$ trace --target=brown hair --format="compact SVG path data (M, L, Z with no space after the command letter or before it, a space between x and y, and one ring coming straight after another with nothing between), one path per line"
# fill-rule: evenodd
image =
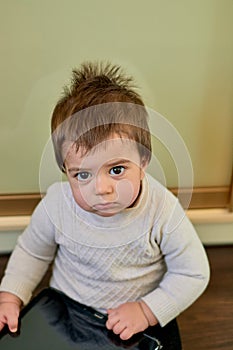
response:
M116 133L121 137L126 134L129 139L136 141L141 158L149 162L151 155L151 139L147 120L148 118L144 104L139 94L134 89L132 85L133 81L131 77L127 77L121 70L120 66L101 63L92 63L88 62L81 65L80 69L74 69L70 86L64 88L64 93L62 97L55 106L52 116L51 125L52 138L57 162L61 170L64 171L64 161L63 146L66 140L76 144L77 152L81 145L88 152L99 143L106 139L114 133Z

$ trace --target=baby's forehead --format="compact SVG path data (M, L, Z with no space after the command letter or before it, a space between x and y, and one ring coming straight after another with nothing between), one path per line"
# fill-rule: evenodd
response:
M111 137L107 139L100 142L91 149L88 153L91 154L102 152L104 153L107 152L111 152L115 150L120 151L118 150L125 151L123 150L128 151L128 150L135 151L137 147L136 148L137 144L136 141L128 138L127 137L123 137L115 136L116 137Z
M99 143L95 146L88 152L85 148L79 147L78 150L74 142L67 152L66 161L78 162L82 166L89 166L92 164L96 164L100 163L102 164L110 162L114 160L120 159L124 159L138 164L140 158L137 146L137 142L133 140L127 138L117 137L113 137L115 138L110 138Z

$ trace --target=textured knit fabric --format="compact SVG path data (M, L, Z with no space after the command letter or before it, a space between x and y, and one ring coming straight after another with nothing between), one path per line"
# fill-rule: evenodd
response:
M209 277L209 267L206 255L202 245L192 225L186 216L176 197L151 177L147 175L143 180L141 194L136 206L110 217L104 217L82 210L73 199L69 183L63 182L52 185L44 198L33 213L29 226L19 238L17 245L11 257L4 277L1 284L0 291L7 291L15 294L27 303L31 297L32 292L44 274L50 262L54 259L53 274L50 282L51 286L63 292L74 300L92 307L102 312L128 301L143 299L153 312L162 326L166 324L196 300L206 287Z

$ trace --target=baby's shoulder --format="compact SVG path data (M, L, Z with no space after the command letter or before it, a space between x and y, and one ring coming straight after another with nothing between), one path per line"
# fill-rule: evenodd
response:
M163 208L176 206L177 202L177 198L168 188L153 177L151 175L147 174L148 188L148 193L149 203L153 204L155 209L158 206L162 206Z
M151 195L152 194L158 196L162 196L166 195L174 197L170 190L163 184L156 179L150 174L147 173L146 176L148 184L148 188Z
M68 182L56 182L49 186L44 197L44 201L48 202L53 201L58 201L63 198L66 197L66 198L70 197L71 193L71 191L70 186Z
M62 181L60 182L56 182L49 186L46 192L46 194L58 193L66 191L64 192L66 192L69 187L69 183L66 181Z

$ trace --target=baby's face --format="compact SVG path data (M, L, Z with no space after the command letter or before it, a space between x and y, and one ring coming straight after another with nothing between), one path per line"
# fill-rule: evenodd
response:
M67 175L72 191L76 203L83 209L101 216L112 216L131 206L133 206L137 199L140 191L140 185L143 178L145 169L148 164L141 164L141 160L138 151L136 142L114 135L111 139L105 140L84 156L81 148L77 153L75 145L70 148L66 156L65 165Z

